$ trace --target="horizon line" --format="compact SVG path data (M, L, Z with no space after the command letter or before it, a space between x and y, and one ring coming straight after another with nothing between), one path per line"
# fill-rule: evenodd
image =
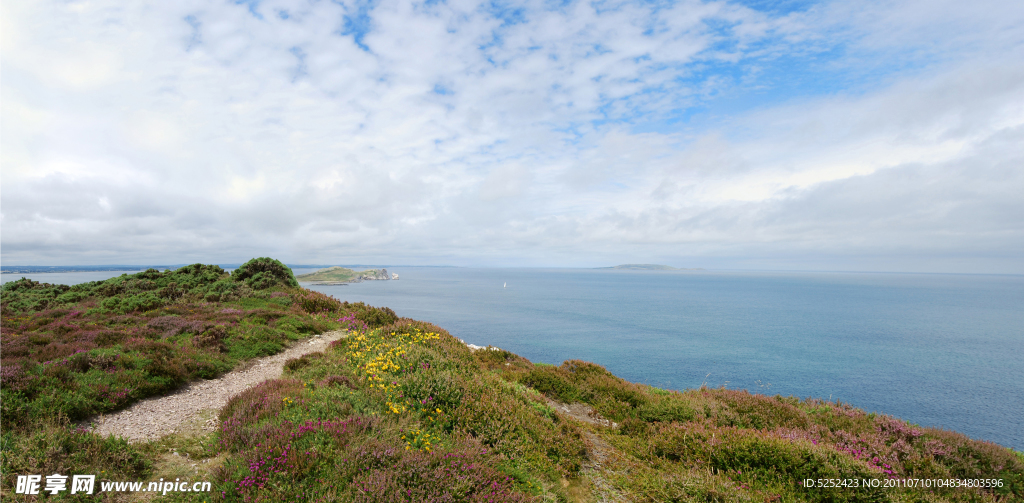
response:
M53 274L83 272L140 272L150 269L174 269L203 262L150 265L115 264L111 265L64 265L44 266L28 265L0 266L0 274ZM749 269L692 267L694 268L674 268L675 271L691 273L712 272L823 273L868 274L905 274L950 275L1013 276L1024 276L1024 273L970 272L899 271L893 270L848 270L826 269ZM624 270L609 266L586 267L582 266L470 266L448 265L372 264L284 264L292 269L301 268L354 267L376 267L383 268L406 267L482 269L537 269ZM237 268L245 262L235 263L207 264L228 268ZM31 271L7 270L20 268L33 269L70 269L62 271ZM649 272L656 273L673 272L673 270L637 270L633 272Z

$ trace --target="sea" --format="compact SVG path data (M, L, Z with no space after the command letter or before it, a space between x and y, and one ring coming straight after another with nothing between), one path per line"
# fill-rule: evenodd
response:
M867 411L888 414L919 425L949 429L1024 452L1024 275L1003 275L715 271L648 271L581 269L391 267L401 279L328 286L304 285L342 300L391 307L398 315L434 323L470 344L503 348L536 362L558 364L571 358L597 363L624 379L662 388L681 390L706 386L748 390L755 393L842 401ZM36 280L71 284L75 274L90 275L88 281L100 279L98 272L24 275ZM22 275L2 275L6 282ZM313 271L295 268L296 274Z

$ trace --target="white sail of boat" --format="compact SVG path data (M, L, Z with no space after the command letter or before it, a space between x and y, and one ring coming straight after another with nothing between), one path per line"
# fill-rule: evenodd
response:
M507 286L507 282L506 282L503 284L503 288L506 288Z

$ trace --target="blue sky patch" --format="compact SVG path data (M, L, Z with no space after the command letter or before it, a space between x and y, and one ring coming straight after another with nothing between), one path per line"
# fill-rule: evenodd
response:
M353 13L347 6L349 13L344 16L343 27L340 35L346 36L351 35L358 46L365 51L369 52L370 48L363 42L365 36L371 31L373 21L370 15L376 4L373 0L366 0L357 2Z

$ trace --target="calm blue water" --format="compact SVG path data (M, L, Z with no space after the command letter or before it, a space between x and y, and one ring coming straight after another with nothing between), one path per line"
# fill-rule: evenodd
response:
M394 268L402 280L312 287L341 299L391 307L400 315L432 322L470 343L502 347L537 362L557 364L569 358L597 362L625 379L671 389L697 388L702 383L763 393L838 399L870 411L887 413L921 425L943 427L1024 451L1024 276L809 273L636 272L632 271L530 269ZM93 272L24 275L40 281L70 284L116 276L121 273ZM3 275L4 283L23 275Z
M432 322L470 343L502 347L536 362L558 364L569 358L597 362L624 379L672 389L722 385L764 393L837 399L867 410L890 414L921 425L951 429L1024 451L1024 276L812 273L714 273L525 269L397 268L401 280L312 287L341 299L391 307L400 315Z

